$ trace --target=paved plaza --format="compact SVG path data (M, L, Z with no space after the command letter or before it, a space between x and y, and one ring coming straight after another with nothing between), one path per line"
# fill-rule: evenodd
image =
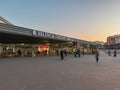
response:
M68 57L64 60L60 60L60 57L58 56L35 57L29 57L9 58L0 58L0 90L120 90L120 56L118 55L117 57L109 56L105 54L101 54L100 57L100 61L97 63L96 63L94 55L86 55L79 57L81 58L76 58L72 56L66 56Z

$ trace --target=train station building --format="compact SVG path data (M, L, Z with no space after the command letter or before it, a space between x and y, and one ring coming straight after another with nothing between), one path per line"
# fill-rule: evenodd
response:
M96 43L91 42L74 38L69 37L56 34L46 32L32 29L27 28L14 25L13 24L6 20L2 17L0 17L0 56L4 57L5 56L31 56L33 51L36 55L40 56L43 55L56 55L56 52L62 49L66 49L69 53L73 53L73 49L78 48L86 50L84 51L89 51L96 48Z

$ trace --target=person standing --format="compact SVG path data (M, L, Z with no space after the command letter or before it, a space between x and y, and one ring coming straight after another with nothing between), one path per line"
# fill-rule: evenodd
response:
M117 55L117 53L115 49L114 51L114 57L118 56Z
M110 57L111 55L111 51L109 49L108 54Z
M66 50L62 51L65 53L63 53L65 58L66 60L67 55L67 51Z
M84 48L82 51L82 55L86 54L84 52Z
M79 58L80 56L80 49L77 49L77 54Z
M77 52L76 48L73 49L74 55L75 58L77 54Z
M99 53L97 49L95 52L96 63L97 62L98 64L99 58Z
M35 53L33 49L32 52L32 57L35 57Z
M59 53L58 49L57 48L56 53L58 57Z
M61 60L65 59L64 58L64 51L62 50L61 49L60 54Z

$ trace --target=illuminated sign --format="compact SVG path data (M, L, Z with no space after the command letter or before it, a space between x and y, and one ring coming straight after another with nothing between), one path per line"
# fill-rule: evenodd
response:
M43 46L38 46L38 48L49 48L49 46L45 45Z

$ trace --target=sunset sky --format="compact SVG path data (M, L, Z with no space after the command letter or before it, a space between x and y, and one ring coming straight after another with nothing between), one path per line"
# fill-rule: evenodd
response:
M112 35L120 34L120 0L0 0L0 16L1 16L9 21L15 25L38 30L48 32L62 35L70 37L82 39L82 40L95 41L99 40L100 41L106 41L106 37Z

